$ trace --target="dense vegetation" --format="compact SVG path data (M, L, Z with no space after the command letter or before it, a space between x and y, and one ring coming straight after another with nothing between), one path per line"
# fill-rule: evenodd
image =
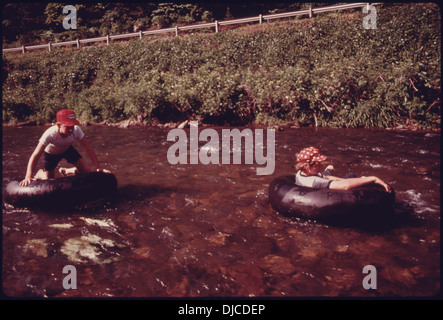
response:
M191 3L179 2L132 2L128 3L104 2L76 4L77 18L77 29L66 31L63 27L62 21L67 15L62 13L66 3L25 2L7 3L2 7L2 39L4 48L19 47L26 45L65 41L126 33L144 30L173 27L177 25L185 25L204 22L212 22L216 20L227 20L269 13L277 13L304 9L311 5L315 7L325 6L327 3L314 3L306 4L283 0L274 2L260 2L245 0L230 0L218 2L205 1Z
M238 125L252 123L273 123L288 122L296 124L341 127L372 127L389 128L401 126L427 129L440 128L441 29L439 8L435 5L407 3L377 6L377 29L367 30L362 27L363 14L360 10L323 14L310 20L306 18L260 25L256 24L215 34L206 32L154 41L148 38L124 44L92 47L81 50L56 50L50 53L46 52L3 56L3 69L8 72L3 85L3 122L17 122L33 120L39 123L51 122L59 108L68 107L75 109L82 120L94 122L108 121L112 122L133 119L143 123L181 121L188 119L199 119L205 123Z
M10 47L40 43L55 42L88 38L132 32L142 29L170 27L172 24L191 23L204 20L210 21L214 18L212 13L195 4L153 3L100 3L80 4L75 6L77 11L77 29L67 31L63 28L62 21L67 15L63 13L64 3L32 3L28 4L18 3L9 3L3 9L3 43L4 47Z

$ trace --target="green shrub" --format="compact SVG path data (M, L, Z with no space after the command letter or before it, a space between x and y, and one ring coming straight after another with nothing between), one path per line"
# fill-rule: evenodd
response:
M315 125L339 127L374 127L383 128L414 124L422 128L438 128L440 123L441 34L439 8L431 4L394 4L378 6L377 30L365 30L362 26L362 13L358 11L345 16L340 13L318 15L311 20L297 19L276 25L263 25L255 31L243 28L212 34L205 33L156 41L134 40L125 45L116 44L73 51L59 49L52 52L31 53L21 56L3 56L8 73L3 86L3 121L10 122L34 119L40 122L50 121L58 109L69 106L77 110L83 121L118 121L128 119L158 120L162 122L177 121L196 118L208 123L225 124L268 123L274 121L288 121L306 125Z

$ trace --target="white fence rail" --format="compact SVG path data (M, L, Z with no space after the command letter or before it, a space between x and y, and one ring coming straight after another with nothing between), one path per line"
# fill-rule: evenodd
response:
M363 7L371 5L376 5L379 3L350 3L350 4L327 6L328 7L311 8L304 10L283 13L262 15L246 18L223 21L217 21L209 23L204 23L186 26L178 26L171 28L160 29L156 30L142 31L118 35L109 35L102 37L72 40L72 41L59 42L13 48L1 49L5 53L20 52L24 54L25 52L38 49L46 49L50 52L52 47L69 46L75 46L80 50L82 44L107 41L106 42L108 46L112 40L136 38L142 39L145 36L173 32L177 37L180 31L208 28L215 28L216 34L219 30L219 26L223 26L247 23L256 22L263 23L263 21L268 21L276 19L286 18L304 15L311 17L315 14L319 13Z

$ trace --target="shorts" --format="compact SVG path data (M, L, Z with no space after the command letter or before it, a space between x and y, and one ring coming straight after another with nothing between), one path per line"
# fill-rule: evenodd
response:
M58 164L62 159L66 159L69 163L74 164L83 157L78 153L78 151L72 146L70 146L66 151L61 154L50 154L46 152L44 152L44 170L47 171L52 171L56 168Z

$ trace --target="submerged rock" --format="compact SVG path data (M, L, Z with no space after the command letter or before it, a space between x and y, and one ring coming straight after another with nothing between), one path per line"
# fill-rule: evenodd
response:
M83 236L69 239L65 241L61 248L61 252L67 256L69 260L75 263L100 263L105 264L120 260L120 257L118 253L113 253L108 251L108 248L122 248L123 245L116 243L110 239L104 239L97 235L90 234ZM104 255L110 256L103 258Z
M48 256L48 251L47 247L49 242L45 239L29 239L24 246L25 253L26 252L30 252L36 255L45 258L49 257Z

